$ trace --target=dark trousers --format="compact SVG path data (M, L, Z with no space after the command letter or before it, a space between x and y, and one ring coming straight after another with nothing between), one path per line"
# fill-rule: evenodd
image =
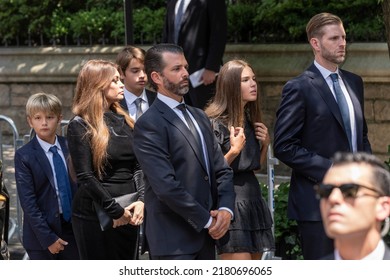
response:
M48 249L44 250L35 250L25 249L28 255L30 260L78 260L79 258L78 250L72 228L72 224L70 222L66 222L61 216L62 228L62 232L59 237L69 244L64 246L64 250L61 251L57 254L51 254Z
M170 255L159 256L155 256L151 255L151 259L154 260L215 260L216 258L215 242L207 233L207 235L204 240L205 240L203 246L200 251L197 252L192 254Z
M298 229L300 234L300 238L303 256L305 260L316 260L320 259L329 254L333 253L334 249L333 240L327 237L324 230L322 222L304 221L298 221Z

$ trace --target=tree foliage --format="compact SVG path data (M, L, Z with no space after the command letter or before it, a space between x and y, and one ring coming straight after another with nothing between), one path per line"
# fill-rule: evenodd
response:
M336 0L322 1L300 0L263 0L258 5L253 27L260 36L262 42L305 42L306 38L305 27L309 19L314 15L321 12L329 12L340 16L343 21L349 41L384 41L384 31L381 7L376 1L368 0Z
M123 44L125 35L124 18L124 0L0 0L0 44L4 46L84 45L101 44ZM228 42L233 43L283 43L306 42L305 27L307 22L314 14L325 11L335 13L343 19L347 33L349 42L364 41L385 41L385 32L382 8L388 6L390 0L323 0L226 0L228 7ZM160 42L166 8L166 0L132 0L134 44L152 44ZM389 20L389 15L385 20Z
M387 41L389 52L389 57L390 55L390 0L382 0L382 5L383 15L385 26Z

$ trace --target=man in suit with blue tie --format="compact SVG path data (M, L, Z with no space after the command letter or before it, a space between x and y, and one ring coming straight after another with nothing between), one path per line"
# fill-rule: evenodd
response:
M156 98L156 93L145 88L148 80L144 67L145 51L140 48L132 46L127 46L119 52L116 59L116 63L119 65L121 78L124 85L124 97L120 102L121 107L126 110L135 121L146 111Z
M35 260L50 260L79 259L78 251L73 233L71 219L71 208L72 198L76 190L76 184L71 180L66 163L69 155L65 138L55 135L62 118L60 100L52 94L38 93L31 96L26 105L26 111L28 123L35 132L34 138L15 153L15 175L18 194L24 215L23 226L23 245L30 259Z
M346 36L342 21L339 17L328 13L320 13L311 18L306 27L307 37L314 53L314 61L305 72L289 81L284 86L275 124L274 149L275 156L287 165L292 168L292 172L288 205L288 217L297 221L304 259L319 259L333 251L333 242L325 234L321 220L319 205L313 186L321 181L327 171L332 165L331 157L338 151L351 152L363 151L371 153L371 148L367 135L368 131L364 115L364 92L362 78L338 67L345 60L346 50Z
M181 47L170 44L161 44L153 47L148 50L145 57L145 68L150 83L158 93L156 99L152 105L135 124L134 135L134 151L147 179L145 191L145 205L147 214L145 231L152 259L164 260L179 259L183 260L198 259L215 259L215 242L223 242L229 236L225 235L233 217L235 194L233 190L232 171L225 160L211 129L210 121L202 110L184 104L183 97L188 91L188 65Z

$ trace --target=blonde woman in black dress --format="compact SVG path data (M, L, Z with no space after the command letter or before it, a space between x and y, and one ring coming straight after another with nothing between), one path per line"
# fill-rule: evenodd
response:
M221 68L217 82L216 94L213 101L205 110L211 120L215 134L227 161L234 171L234 187L236 194L235 211L235 217L230 226L229 230L230 240L226 245L216 247L221 259L234 260L240 260L260 259L263 252L274 248L274 239L272 233L272 218L268 206L262 197L259 183L255 175L255 171L260 169L266 158L268 145L270 141L267 127L261 121L260 103L258 97L257 82L252 68L247 62L240 60L233 60L228 62Z

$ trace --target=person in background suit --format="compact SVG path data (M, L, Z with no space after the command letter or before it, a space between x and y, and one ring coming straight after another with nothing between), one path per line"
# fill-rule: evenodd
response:
M200 69L206 68L201 78L203 84L195 88L190 87L188 94L184 97L186 103L198 108L203 109L215 92L215 83L216 75L223 63L223 56L227 39L227 8L224 0L215 0L211 1L205 0L170 0L167 4L167 10L163 34L163 42L176 44L182 47L186 58L189 64L189 75Z
M332 166L326 173L322 183L316 186L317 194L320 199L320 208L325 230L328 236L334 240L335 252L324 257L324 259L349 260L380 260L385 259L390 261L390 250L382 238L386 235L389 229L390 203L390 174L387 166L375 156L363 153L336 153ZM384 220L384 225L381 233L381 225Z
M50 150L51 146L55 146L63 161L66 168L69 155L66 139L56 135L56 131L62 119L61 101L53 94L37 93L29 98L26 105L27 120L30 126L35 132L35 136L15 153L15 176L18 195L24 215L23 224L23 245L28 255L31 260L64 260L79 259L78 251L72 228L71 212L66 216L65 204L69 202L68 209L70 210L72 198L76 190L76 185L68 174L64 174L69 183L67 202L63 201L60 192L53 159L54 154Z
M120 68L120 73L124 86L124 98L119 102L123 109L129 112L129 115L136 121L138 116L139 118L149 107L153 102L157 94L145 88L147 81L147 76L144 69L144 63L145 51L140 48L132 46L127 46L117 55L116 62ZM139 111L137 116L137 102L141 102L141 111Z
M337 151L352 152L363 151L371 153L371 148L367 135L367 127L364 115L364 92L362 78L338 67L345 60L346 50L346 35L341 19L333 14L321 13L312 17L306 27L307 37L314 53L314 61L307 70L297 77L287 82L283 89L281 102L276 114L276 121L274 131L274 152L276 157L292 169L288 206L288 217L297 221L304 259L317 259L333 251L333 241L326 236L323 228L318 201L315 196L313 185L322 181L325 174L332 164L331 158ZM331 80L335 74L335 83Z
M224 242L233 214L235 196L232 181L232 171L225 160L211 129L209 120L202 110L185 105L183 97L188 91L188 65L181 47L171 44L160 44L148 49L145 58L145 68L150 83L158 93L156 99L152 105L135 124L134 135L134 151L146 176L145 195L145 204L147 216L145 231L152 259L164 260L179 259L215 259L215 242Z

